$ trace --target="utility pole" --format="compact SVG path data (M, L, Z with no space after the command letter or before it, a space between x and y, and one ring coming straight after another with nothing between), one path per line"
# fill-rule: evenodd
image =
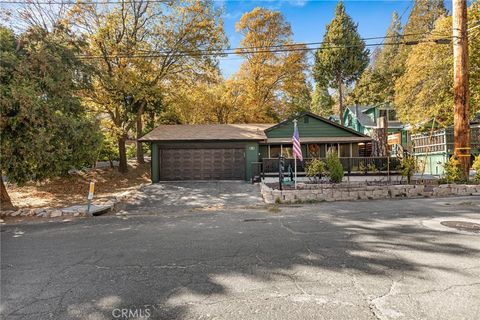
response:
M470 136L469 113L469 99L468 76L468 48L467 25L467 0L452 0L453 36L454 79L454 154L461 163L465 176L468 180L470 165Z

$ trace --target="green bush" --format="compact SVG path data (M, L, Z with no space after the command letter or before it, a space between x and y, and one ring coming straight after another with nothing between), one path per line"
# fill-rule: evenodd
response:
M98 160L101 161L110 161L110 165L113 169L113 161L119 159L118 148L118 147L115 142L110 136L104 135L102 140L101 147Z
M401 161L400 167L402 176L406 178L407 179L407 183L410 184L411 180L411 178L417 169L416 159L412 156L405 156Z
M476 172L474 179L475 182L480 183L480 155L478 155L475 159L472 165L472 167Z
M327 153L326 160L326 164L330 181L334 183L338 183L342 181L344 174L343 167L338 157L337 151L333 150L329 150Z
M311 178L317 183L319 182L321 178L327 174L327 170L324 161L323 161L319 159L313 159L313 160L309 162L306 168L306 173L307 177Z
M136 144L134 143L130 143L132 144L127 145L126 150L127 159L131 159L136 157Z
M452 156L443 166L444 167L444 171L445 179L447 183L455 183L464 181L464 176L460 162L456 157Z

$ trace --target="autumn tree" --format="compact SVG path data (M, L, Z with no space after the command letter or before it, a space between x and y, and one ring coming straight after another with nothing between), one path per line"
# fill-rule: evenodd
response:
M1 112L0 129L2 134L1 145L1 173L7 177L9 181L22 184L31 180L43 180L50 177L66 174L69 169L91 165L95 162L101 140L99 128L94 119L90 118L76 93L88 85L85 76L88 72L85 65L77 57L81 50L81 41L74 37L66 27L60 24L49 31L38 27L33 27L15 38L12 30L0 26L0 56L2 57L0 67L0 102ZM8 209L13 207L1 179L2 209Z
M280 120L298 111L298 107L303 108L309 105L308 85L305 72L308 66L306 56L303 45L293 45L291 27L280 12L261 8L256 8L249 12L244 14L236 25L236 30L242 34L243 38L240 43L243 48L237 51L245 60L235 78L237 85L242 91L241 101L242 111L241 122L268 122ZM275 49L287 45L291 51L287 52L281 52Z
M401 45L395 60L391 62L396 64L397 66L403 73L406 61L410 52L414 46L410 45L422 40L429 35L432 30L434 29L437 19L447 14L443 0L414 0L414 4L406 24L403 29L402 39L405 44Z
M453 124L453 53L452 46L448 44L440 44L434 41L452 33L452 22L451 17L443 17L438 19L433 31L427 36L426 40L431 40L416 45L411 51L406 62L405 73L398 80L395 87L395 103L400 120L413 124L421 124L433 118L444 127ZM478 58L480 51L480 32L470 32L469 37L469 54L472 58L469 65L471 84L470 97L471 113L473 118L474 113L480 111L480 88L476 79L480 79L480 62ZM480 20L480 5L478 1L469 6L468 17L470 23Z
M215 8L212 1L155 2L144 0L131 1L125 0L114 6L110 5L102 7L98 4L81 3L74 10L75 23L85 34L89 41L89 48L87 55L94 58L89 60L95 71L93 78L93 90L85 91L85 97L93 108L108 116L108 125L117 138L120 159L119 170L124 173L128 170L125 144L130 132L136 129L137 137L142 134L144 114L155 105L161 99L164 87L173 81L177 75L198 75L215 62L214 56L202 53L202 51L214 52L223 48L226 42L219 10ZM137 158L142 159L140 144L137 148Z
M346 12L343 2L339 2L337 6L334 19L327 25L325 34L323 38L322 44L316 53L314 69L314 77L317 82L322 83L327 83L328 86L338 91L339 116L343 125L344 99L343 86L349 85L358 79L367 66L369 52L365 47L365 43L361 38L357 30L357 25Z

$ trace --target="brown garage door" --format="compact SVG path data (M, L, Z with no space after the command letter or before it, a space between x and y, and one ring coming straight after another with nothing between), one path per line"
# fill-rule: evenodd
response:
M180 148L170 149L160 149L160 180L245 180L245 157L243 148L210 148L192 149L194 148L184 149Z

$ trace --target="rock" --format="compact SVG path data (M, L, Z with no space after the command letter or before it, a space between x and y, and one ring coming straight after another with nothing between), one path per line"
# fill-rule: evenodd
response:
M52 218L57 217L61 217L63 214L61 210L53 210L52 212L51 210L50 217Z
M16 211L15 211L11 213L11 216L14 217L18 216L22 214L22 210L21 209Z
M48 217L48 214L50 214L46 211L44 211L39 213L35 216L42 218Z

